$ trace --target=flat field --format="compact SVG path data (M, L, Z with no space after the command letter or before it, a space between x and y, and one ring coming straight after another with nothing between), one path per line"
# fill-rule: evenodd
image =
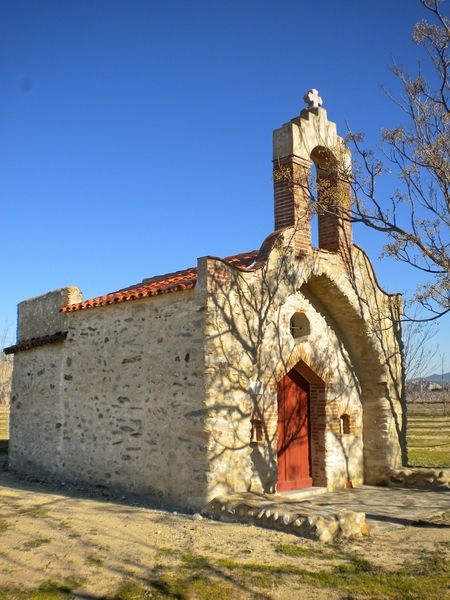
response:
M414 410L409 410L408 423L408 435L407 433L409 463L414 466L435 467L450 467L450 413L447 417L444 407L439 404L419 407L415 405Z

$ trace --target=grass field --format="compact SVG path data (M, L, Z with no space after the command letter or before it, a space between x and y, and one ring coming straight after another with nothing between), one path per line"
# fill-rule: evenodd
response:
M408 453L410 465L429 467L450 467L450 416L424 414L409 415L408 419Z

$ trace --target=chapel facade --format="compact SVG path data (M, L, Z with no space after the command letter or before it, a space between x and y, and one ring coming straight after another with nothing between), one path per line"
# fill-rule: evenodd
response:
M350 169L350 155L323 107L315 89L305 96L308 106L301 114L273 132L273 156L275 227L259 250L224 258L200 257L196 267L147 279L119 291L84 301L78 288L69 286L20 303L18 309L17 343L6 351L15 354L10 424L10 468L22 474L109 487L177 506L197 509L219 495L248 491L273 493L318 486L332 490L387 482L391 471L405 462L406 453L400 320L402 297L385 293L378 285L372 265L364 251L353 244L351 226L338 208L350 205L349 179L339 177L340 168ZM310 191L311 181L325 198L318 215L318 248L311 245Z

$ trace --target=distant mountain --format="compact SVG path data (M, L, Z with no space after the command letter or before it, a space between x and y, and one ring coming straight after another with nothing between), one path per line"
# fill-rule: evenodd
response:
M431 382L442 383L442 380L445 384L450 382L450 372L448 372L443 374L432 374L425 377L423 377L415 378L409 381L413 381L411 382L424 381Z

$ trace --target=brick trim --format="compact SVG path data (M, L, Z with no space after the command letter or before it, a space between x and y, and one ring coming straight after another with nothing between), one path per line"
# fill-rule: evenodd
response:
M294 243L297 256L305 256L311 249L311 241L308 182L310 175L310 164L294 155L273 160L274 202L275 231L294 226Z

